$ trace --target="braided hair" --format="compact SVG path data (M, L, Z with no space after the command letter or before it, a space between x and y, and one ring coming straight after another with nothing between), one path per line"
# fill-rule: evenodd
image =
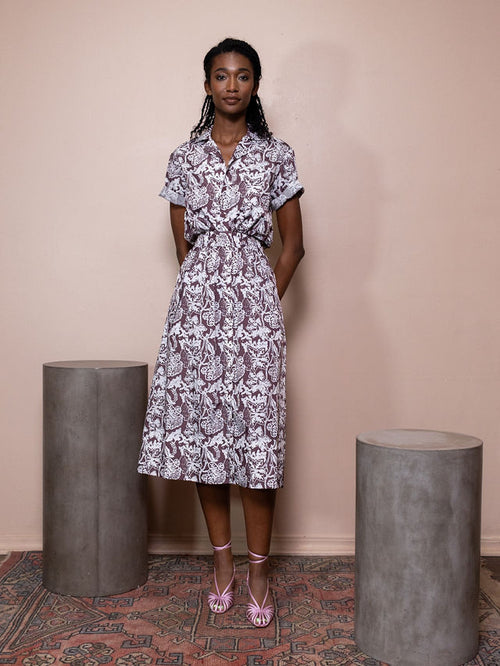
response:
M252 65L255 83L261 79L261 66L259 56L253 47L245 41L231 38L227 38L208 51L203 62L206 81L209 82L213 60L217 55L234 52L238 53L246 57ZM246 121L250 129L262 138L270 138L272 134L267 124L262 106L258 95L253 95L246 111ZM215 118L215 106L211 95L206 95L199 122L193 129L191 133L191 139L198 137L201 133L212 126Z

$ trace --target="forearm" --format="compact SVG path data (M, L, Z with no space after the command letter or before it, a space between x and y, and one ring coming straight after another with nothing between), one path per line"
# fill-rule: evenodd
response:
M298 265L305 254L303 246L301 245L295 248L284 250L279 256L274 269L276 279L278 295L280 299L282 298Z
M193 245L189 244L186 240L186 242L179 244L181 245L176 245L176 255L178 260L179 266L181 266L187 255L192 246Z
M185 207L177 205L170 203L170 214L172 230L176 249L176 255L180 266L181 265L192 246L186 239L184 236L184 223Z
M282 243L282 249L274 268L279 298L282 298L298 265L304 255L304 249L302 231L302 221L299 201L298 197L293 197L277 210L277 221Z

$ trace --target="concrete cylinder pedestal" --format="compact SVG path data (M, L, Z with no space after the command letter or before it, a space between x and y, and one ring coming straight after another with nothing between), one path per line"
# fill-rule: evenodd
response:
M147 364L127 361L72 361L47 363L43 367L43 408L44 412L43 467L43 583L50 591L77 596L99 596L122 593L143 584L147 578L147 534L145 478L136 471L147 399Z
M482 459L482 442L477 438L459 434L421 430L386 430L359 435L357 439L356 464L356 523L355 640L360 649L368 655L394 666L457 666L474 658L478 649L478 617Z

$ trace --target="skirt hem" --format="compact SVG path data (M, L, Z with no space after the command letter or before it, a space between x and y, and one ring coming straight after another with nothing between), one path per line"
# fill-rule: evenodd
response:
M278 490L284 487L283 483L270 486L263 486L249 485L251 484L244 485L235 481L230 480L219 483L212 483L200 480L195 477L175 477L175 478L162 474L156 470L152 471L148 471L138 468L137 473L153 477L162 478L166 480L179 481L184 481L198 483L205 485L232 485L245 488L260 490Z

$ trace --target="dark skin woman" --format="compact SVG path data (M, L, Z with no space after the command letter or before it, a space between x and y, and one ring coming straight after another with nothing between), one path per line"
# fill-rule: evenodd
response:
M211 131L208 140L214 142L229 174L235 150L252 129L256 136L255 141L268 141L270 147L274 145L266 123L258 95L260 72L260 63L254 50L243 41L227 39L209 52L204 62L206 79L204 85L207 97L200 122L193 131L192 136L197 137L207 128ZM276 487L244 487L240 484L239 489L243 506L249 555L248 583L250 599L247 616L256 627L268 626L273 616L272 600L269 589L267 556L269 552L276 496ZM230 505L230 483L205 483L198 480L197 489L214 552L214 574L209 601L212 612L225 612L233 604L234 566L231 548ZM300 184L289 192L276 210L277 225L281 239L281 251L273 268L278 299L282 298L299 263L304 255L301 213L299 200L302 190ZM186 206L170 201L170 216L178 261L181 266L192 249L194 242L186 237Z

